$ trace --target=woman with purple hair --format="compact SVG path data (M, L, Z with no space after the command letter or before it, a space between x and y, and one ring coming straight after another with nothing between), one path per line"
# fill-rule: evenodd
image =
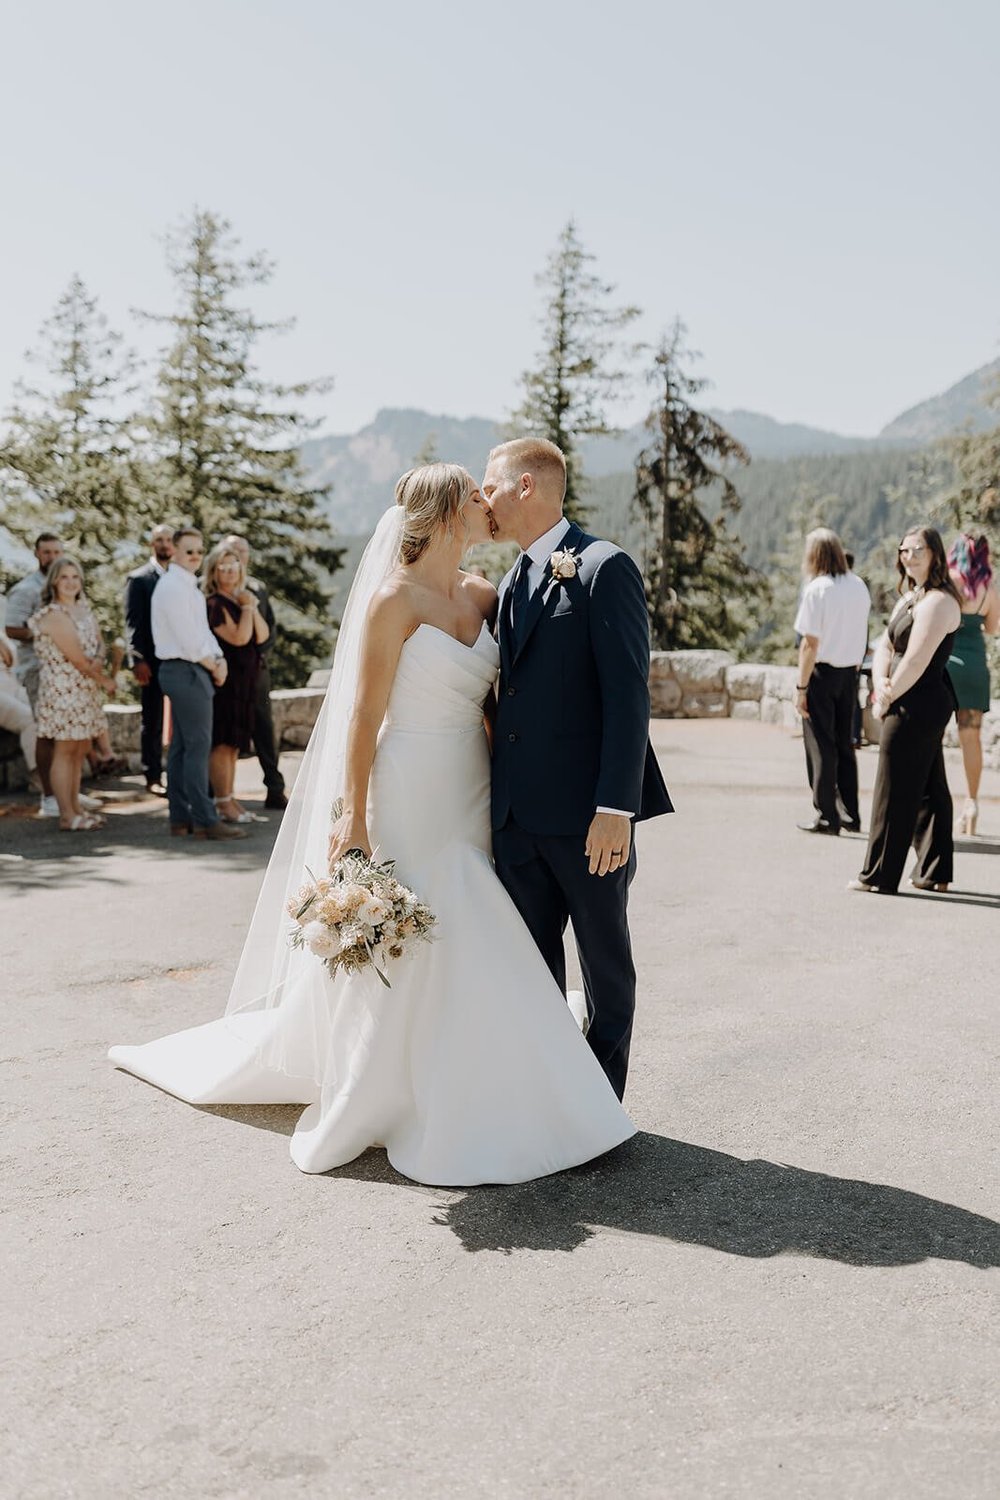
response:
M983 715L990 708L990 680L983 634L996 635L1000 630L1000 599L993 583L994 576L986 537L962 533L954 541L948 553L949 574L961 597L962 616L948 663L948 671L958 699L957 718L968 796L956 825L956 832L974 836L978 815L978 794L982 770L981 724Z

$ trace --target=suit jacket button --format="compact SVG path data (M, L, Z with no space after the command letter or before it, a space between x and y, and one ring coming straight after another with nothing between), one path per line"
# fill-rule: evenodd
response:
M508 736L508 742L512 743L516 742L518 738L517 734L512 732Z
M516 689L510 685L505 692L508 697L513 697L516 693Z

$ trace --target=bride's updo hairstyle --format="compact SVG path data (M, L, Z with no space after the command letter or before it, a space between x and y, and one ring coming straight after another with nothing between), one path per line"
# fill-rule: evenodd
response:
M410 470L399 479L395 492L396 503L404 509L405 516L399 556L403 564L414 564L426 549L436 530L443 524L451 531L453 521L460 513L475 488L475 482L470 474L459 465L439 462Z

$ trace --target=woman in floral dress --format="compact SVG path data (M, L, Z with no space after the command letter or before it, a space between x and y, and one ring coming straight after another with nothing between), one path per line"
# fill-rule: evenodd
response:
M59 824L61 831L82 832L103 826L103 819L85 813L79 802L82 770L92 739L106 727L103 711L104 696L114 694L115 682L103 671L104 649L98 625L84 594L82 569L72 558L64 555L50 566L42 594L42 607L29 621L41 667L36 716L38 734L56 741L52 769L52 786L59 805Z

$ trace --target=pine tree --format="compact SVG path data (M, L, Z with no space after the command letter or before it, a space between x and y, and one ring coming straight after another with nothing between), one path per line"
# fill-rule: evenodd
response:
M38 349L26 357L44 373L38 383L19 382L0 446L0 491L3 503L3 527L17 540L29 544L40 530L55 531L84 568L87 593L106 635L116 636L121 629L122 576L138 555L150 517L151 489L132 442L127 407L135 392L135 358L124 348L121 335L111 330L79 276L74 276L40 332Z
M546 438L558 445L567 458L566 514L572 519L582 519L585 483L580 454L581 438L609 435L619 430L610 424L609 407L624 394L629 375L622 367L622 333L640 313L636 306L609 306L615 287L602 281L588 268L595 257L583 249L573 219L560 234L559 242L544 271L536 279L546 296L542 319L543 345L536 368L522 374L523 402L511 416L511 436L534 435Z
M712 467L711 459L747 464L749 453L718 422L692 405L691 400L707 383L685 372L684 327L678 320L655 352L649 379L658 389L657 400L645 424L655 440L636 457L634 503L647 528L644 572L653 645L661 650L733 646L744 636L749 616L749 602L758 598L767 585L745 560L742 545L731 534L727 525L740 509L739 497L726 467ZM711 519L699 502L700 491L718 485L722 495L717 516Z
M944 442L945 451L958 469L958 483L949 490L944 509L948 519L957 529L1000 525L1000 378L986 396L986 404L998 414L998 425L984 432L966 431Z
M261 336L289 329L291 323L263 323L243 302L248 289L270 281L274 266L262 255L242 257L228 221L198 209L189 221L167 238L168 261L179 294L173 313L139 315L171 330L171 341L162 354L147 430L161 477L163 503L176 518L200 527L209 545L231 530L245 536L252 549L252 570L270 590L279 624L273 671L277 685L301 683L318 658L326 655L330 637L329 580L343 558L322 504L327 491L308 485L302 466L297 439L316 425L290 404L329 386L325 381L306 381L283 387L261 377L253 359Z

